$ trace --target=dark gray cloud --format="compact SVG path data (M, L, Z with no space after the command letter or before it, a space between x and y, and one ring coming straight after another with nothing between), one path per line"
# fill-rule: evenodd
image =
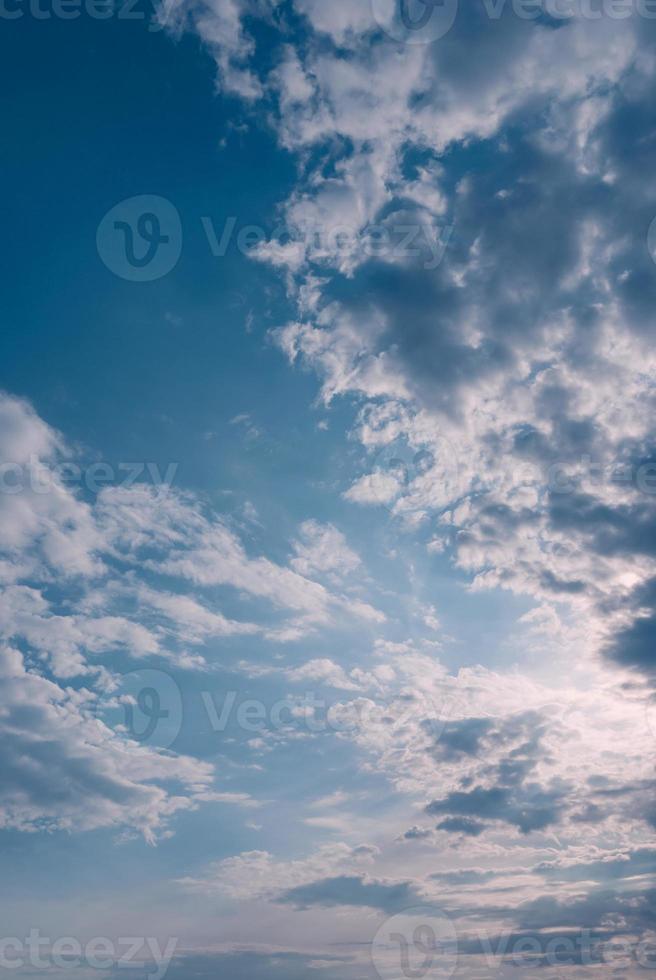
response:
M499 821L513 825L526 834L558 823L565 812L570 789L562 780L554 779L545 787L530 778L537 764L545 755L541 742L546 729L544 720L538 713L528 712L499 721L482 724L478 718L471 727L457 722L446 748L447 755L453 751L453 743L476 754L482 748L483 762L477 774L480 784L471 786L472 777L468 774L462 782L462 788L451 792L445 798L433 800L425 809L429 815L446 817L438 825L438 829L478 836L485 828L485 821ZM487 757L499 760L491 764L486 761Z
M342 875L323 879L287 890L278 897L277 901L286 904L291 904L298 908L308 908L312 906L330 907L337 906L361 906L379 909L390 914L421 903L422 899L411 882L388 883L383 881L370 880L354 875Z
M431 880L436 880L451 886L482 884L494 880L499 874L499 872L493 871L486 871L479 869L463 869L458 871L435 873L429 876Z
M477 755L483 738L490 730L492 726L491 719L479 718L468 718L460 720L441 724L437 722L434 727L438 733L439 740L435 752L446 758L456 758L461 755ZM426 727L430 727L432 723L428 722Z
M449 833L461 833L470 836L476 837L482 834L488 825L478 820L473 819L469 817L447 817L436 825L436 829L445 831Z
M520 787L497 786L490 788L476 787L469 791L457 791L450 794L444 799L434 801L427 806L426 812L432 815L448 814L462 817L474 822L452 821L443 821L439 826L443 829L463 831L465 825L478 829L481 820L497 820L514 825L524 834L543 829L557 823L563 812L564 792L558 784L552 789L544 790L533 784Z
M519 906L514 913L520 927L531 929L570 928L574 923L580 928L596 929L603 928L604 923L613 922L618 926L640 933L653 928L656 894L656 889L619 891L609 888L601 887L592 890L583 896L572 899L560 899L551 895L542 896Z
M506 933L499 934L498 941L488 936L482 944L480 938L470 939L465 935L459 946L460 952L479 953L482 949L493 950L500 956L512 948L513 937L532 935L538 939L542 950L547 942L560 936L578 937L580 949L581 941L609 940L632 936L634 943L653 935L654 914L656 910L656 889L624 886L623 888L601 885L573 895L544 894L525 902L505 905L463 905L456 914L482 920L498 916L513 924ZM656 947L652 942L650 956L656 954Z
M405 840L424 840L432 837L432 830L429 828L423 828L415 825L407 830L400 839Z
M656 609L648 615L638 618L629 627L616 633L606 648L606 654L619 664L638 668L651 674L656 673Z

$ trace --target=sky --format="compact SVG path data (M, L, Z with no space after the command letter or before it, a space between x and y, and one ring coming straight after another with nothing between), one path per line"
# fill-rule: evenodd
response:
M446 978L643 978L656 968L656 349L652 340L656 277L656 3L649 0L149 0L1 0L3 322L0 356L0 976L85 980L442 980Z

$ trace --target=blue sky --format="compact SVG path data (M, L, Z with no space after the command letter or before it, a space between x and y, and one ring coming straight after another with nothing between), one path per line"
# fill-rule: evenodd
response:
M66 19L59 4L6 2L1 12L4 322L0 366L0 838L4 874L0 974L86 978L128 976L246 980L402 980L404 941L415 977L574 976L578 971L639 978L656 963L654 920L654 787L656 594L653 299L655 294L654 13L646 2L426 3L421 0L169 0L161 6L116 7L102 20L86 2Z

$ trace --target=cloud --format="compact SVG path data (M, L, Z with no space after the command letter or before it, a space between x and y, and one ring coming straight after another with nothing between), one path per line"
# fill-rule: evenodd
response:
M286 675L291 681L296 682L313 681L325 684L338 689L347 690L358 690L363 685L359 682L358 671L354 672L350 678L346 673L343 668L329 659L317 659L308 662L299 667L287 670Z
M221 83L230 91L247 100L253 99L261 95L262 89L257 77L247 66L248 57L254 52L254 43L243 28L242 19L249 10L249 5L241 3L237 0L220 0L211 4L188 5L177 0L163 0L157 11L159 21L177 34L186 28L191 28L199 33L215 57L220 74Z
M358 555L349 547L343 534L331 525L323 525L316 521L308 520L299 527L301 538L294 543L295 556L290 563L293 569L302 575L308 576L314 574L331 573L337 579L347 575L356 570L361 563Z
M502 785L489 788L477 787L469 791L452 793L443 800L431 802L426 812L432 815L445 813L461 815L464 819L444 821L438 825L440 829L469 833L480 833L485 825L471 817L479 817L490 820L500 820L514 824L524 833L543 829L559 821L563 808L561 803L563 792L559 788L543 790L535 785L518 791Z
M604 882L647 875L653 876L656 871L656 851L652 848L639 848L633 851L627 851L616 854L607 854L595 861L566 861L546 862L536 867L534 871L548 879L558 881L599 881Z
M289 226L324 230L320 247L274 245L256 256L282 270L299 316L274 335L286 355L317 370L325 403L346 395L365 401L358 435L371 450L371 419L396 407L398 424L392 437L388 419L379 431L435 458L433 469L404 480L378 464L354 477L343 496L356 504L387 505L411 527L430 519L447 525L457 566L480 588L502 587L543 600L568 601L590 621L590 649L605 650L617 664L653 673L649 649L652 609L639 606L639 594L653 575L652 497L609 479L582 493L590 466L641 465L651 459L654 358L646 334L656 283L645 240L656 202L649 180L650 152L641 136L653 125L651 23L640 16L588 18L580 8L567 18L522 18L509 6L462 5L451 31L433 45L381 43L380 27L367 3L325 5L298 0L301 27L281 16L276 66L261 84L277 107L270 120L282 145L301 154L324 147L332 166L310 165L280 209ZM235 53L251 62L247 23L272 14L246 2L233 8L224 47L217 41L223 10L204 20L194 5L195 26L222 65ZM421 248L371 250L366 229L392 229L396 222L420 232ZM436 266L427 267L428 253L446 224L453 230ZM484 157L485 166L464 166L457 147ZM457 472L444 455L444 443L457 448Z
M210 670L204 651L208 641L244 636L301 635L331 623L335 611L369 623L383 622L384 616L365 602L335 593L310 578L262 557L249 558L236 532L206 512L193 495L143 484L105 486L88 502L63 477L74 456L63 438L39 418L28 403L4 394L0 398L0 456L4 459L0 492L0 600L3 684L0 700L0 721L5 727L0 822L7 828L86 830L104 827L136 829L153 841L177 812L213 801L257 805L248 794L216 792L212 765L138 744L99 720L109 705L121 705L116 658L171 663L183 670ZM309 570L353 568L357 560L335 528L309 522L297 557ZM283 622L239 620L222 613L211 587L221 584L271 605ZM298 669L300 681L323 678L355 690L356 684L327 659Z
M448 817L437 823L437 829L445 831L449 833L457 833L475 837L481 835L485 830L487 825L480 821L467 817ZM436 812L431 810L430 812Z
M63 688L25 667L21 653L6 646L0 648L0 677L2 684L0 722L2 749L0 753L0 824L3 828L24 831L51 830L86 831L102 828L132 828L152 842L176 812L197 806L195 799L213 780L213 768L203 761L162 753L118 736L94 716L95 696L89 691Z
M349 956L323 952L312 953L281 950L236 949L232 950L188 953L173 957L166 974L169 980L232 980L270 980L275 977L281 980L304 980L309 973L318 980L352 980L359 975L360 966L353 965ZM154 963L146 963L142 969L135 967L130 975L136 980L147 980L156 972ZM107 975L115 980L124 976L124 971L119 969Z
M287 904L291 904L301 910L315 905L323 908L338 906L362 906L381 910L390 914L421 904L421 898L409 882L389 882L366 879L358 876L341 875L298 886L282 893L277 901Z
M0 569L0 581L29 573L39 561L57 574L66 577L95 574L103 569L96 551L100 541L89 506L69 492L63 479L63 469L57 470L53 464L64 462L64 444L61 436L39 418L29 403L0 392L0 454L1 458L0 527L3 560Z
M522 937L579 928L644 932L653 927L650 830L654 828L652 741L644 717L654 675L653 637L656 618L653 459L656 360L651 340L656 278L646 234L655 213L653 27L645 18L518 16L508 4L497 19L485 4L462 4L450 33L433 44L394 44L366 0L269 5L252 0L172 1L160 11L173 31L195 30L214 57L222 90L243 99L299 165L297 180L277 215L288 228L322 233L263 245L252 257L280 271L294 312L272 338L290 362L315 371L319 400L327 407L347 398L357 411L349 446L358 445L360 464L344 481L342 506L377 507L391 534L409 535L474 592L507 590L534 606L517 624L514 667L449 669L423 648L389 639L376 645L376 668L344 667L333 653L265 672L293 684L314 680L347 692L333 708L341 750L349 741L357 771L392 788L400 810L378 815L379 836L393 840L422 811L435 821L437 830L409 829L402 860L418 864L397 878L373 845L330 844L284 860L264 850L233 855L183 880L187 889L283 909L372 909L387 915L445 889L477 888L452 904L466 922L508 923ZM249 805L249 795L213 793L201 763L133 746L86 717L78 705L71 730L59 726L62 703L81 696L64 690L58 680L77 676L91 687L112 682L108 653L167 658L187 668L209 666L185 645L243 636L288 643L329 628L344 616L362 629L387 624L386 613L350 593L344 581L362 566L340 530L313 520L301 525L288 565L252 551L235 528L191 494L112 486L87 503L59 482L47 497L30 490L0 499L6 641L26 649L57 681L20 666L9 707L19 759L33 734L54 731L53 746L37 738L36 775L9 758L7 821L26 830L44 821L106 827L130 819L153 834L175 810L212 798ZM0 408L10 458L25 464L24 446L43 463L61 458L69 450L26 404L6 397ZM84 595L74 616L46 587L72 581ZM422 879L428 842L439 846L440 878ZM248 608L243 620L216 607L222 589ZM39 707L34 723L20 693L36 685ZM401 448L402 467L386 465L385 450ZM161 787L169 778L182 784L181 796ZM399 244L398 228L412 232L411 245Z
M265 600L278 609L293 611L295 618L290 625L299 633L328 622L332 610L339 609L348 614L375 622L383 622L384 615L367 603L332 593L319 583L291 569L277 564L264 557L250 557L234 531L221 521L205 517L197 504L180 496L162 503L148 496L140 501L119 491L105 491L100 502L101 514L123 559L135 563L141 559L149 569L205 587L226 585L256 598ZM145 511L136 540L128 531L140 509ZM155 549L161 553L157 558L147 557L145 549Z
M193 495L143 484L105 486L92 503L87 503L63 482L63 467L71 453L62 438L37 417L30 406L5 394L0 402L0 448L16 471L4 470L9 489L0 494L0 523L5 529L0 557L0 580L8 583L0 599L4 612L4 635L9 639L24 637L50 662L60 677L89 673L87 656L123 647L136 658L154 654L187 665L203 666L203 656L184 651L184 643L199 645L211 638L260 633L281 640L299 637L329 622L335 610L377 624L385 616L363 600L333 593L309 576L316 571L345 574L359 561L336 529L308 521L303 527L304 541L297 543L297 559L307 575L260 557L250 558L234 530L205 513ZM183 593L186 582L207 588L222 584L271 604L275 610L291 613L291 620L275 626L231 619L198 597ZM44 597L42 586L53 577L76 579L76 587L91 591L76 615ZM177 591L171 591L171 580L177 580Z
M481 768L487 784L451 792L445 799L434 800L425 808L429 815L447 814L460 819L444 821L437 826L442 829L474 834L482 833L485 820L499 820L515 825L524 834L543 829L561 820L570 788L562 779L555 778L546 786L542 786L535 780L534 773L543 753L541 739L546 730L538 715L531 713L505 720L495 731L490 732L491 724L480 719L469 719L463 723L450 724L441 734L440 743L445 739L443 752L448 756L455 753L475 754L481 749L480 740L485 736L490 746L495 743L502 747L502 755L494 765L486 764ZM468 776L463 782L468 786L471 780Z
M423 828L416 825L404 832L400 840L414 841L415 840L430 840L433 836L433 831L429 828Z
M475 755L479 751L481 740L489 733L492 723L490 719L480 718L468 718L457 721L447 722L441 727L437 749L442 754L449 757L456 757L460 754Z
M267 851L249 851L214 863L202 877L188 877L180 880L179 884L185 889L207 895L224 893L234 899L278 901L280 897L339 871L338 877L358 877L352 872L369 863L379 852L374 845L361 844L354 847L342 842L321 845L310 857L287 861L277 859Z

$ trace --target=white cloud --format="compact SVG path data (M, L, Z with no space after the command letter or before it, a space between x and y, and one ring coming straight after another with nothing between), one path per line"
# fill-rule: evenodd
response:
M0 492L1 563L0 610L0 671L4 677L0 695L0 728L4 728L3 785L0 795L0 824L16 829L53 828L83 830L108 827L136 829L153 841L177 811L214 801L249 806L258 805L248 794L217 792L212 788L213 767L207 763L140 745L102 723L98 717L118 685L113 658L119 653L141 663L164 660L186 671L210 668L203 655L187 649L217 639L257 635L279 639L303 636L320 625L329 626L336 611L369 622L381 622L382 614L361 600L335 594L307 576L262 557L249 558L235 531L205 513L194 496L143 484L106 487L88 504L63 482L61 464L71 454L63 439L43 422L26 403L3 394L0 400L0 456L14 466ZM296 554L305 571L348 572L359 561L336 529L308 522ZM277 627L229 618L218 608L213 587L220 584L265 601L287 618ZM83 677L86 688L60 686ZM194 596L187 594L189 582L197 586ZM180 591L171 591L174 578Z
M290 563L293 569L304 576L320 573L332 573L337 580L356 570L361 562L359 556L348 546L345 536L331 524L324 525L314 520L307 520L299 527L300 539L293 543L295 556Z
M250 851L214 863L203 877L181 879L180 884L185 888L205 894L222 892L238 900L272 898L286 889L322 878L328 874L360 869L369 863L378 851L373 845L363 844L353 847L341 842L322 845L311 857L289 861L279 860L266 851Z
M368 504L387 504L394 500L399 494L402 488L402 482L398 476L393 473L375 472L364 475L354 482L344 494L344 498L355 503Z
M93 716L95 697L91 691L66 689L25 668L20 652L5 646L0 648L0 676L3 688L0 704L1 761L3 776L0 791L0 827L29 831L49 829L80 831L111 827L118 829L133 828L152 841L159 835L176 812L197 806L196 796L212 781L213 771L211 765L187 757L161 753L118 736Z
M356 690L360 688L360 684L351 679L340 666L329 659L323 658L310 661L297 668L290 669L285 672L289 680L296 682L311 681L323 683L341 690Z

